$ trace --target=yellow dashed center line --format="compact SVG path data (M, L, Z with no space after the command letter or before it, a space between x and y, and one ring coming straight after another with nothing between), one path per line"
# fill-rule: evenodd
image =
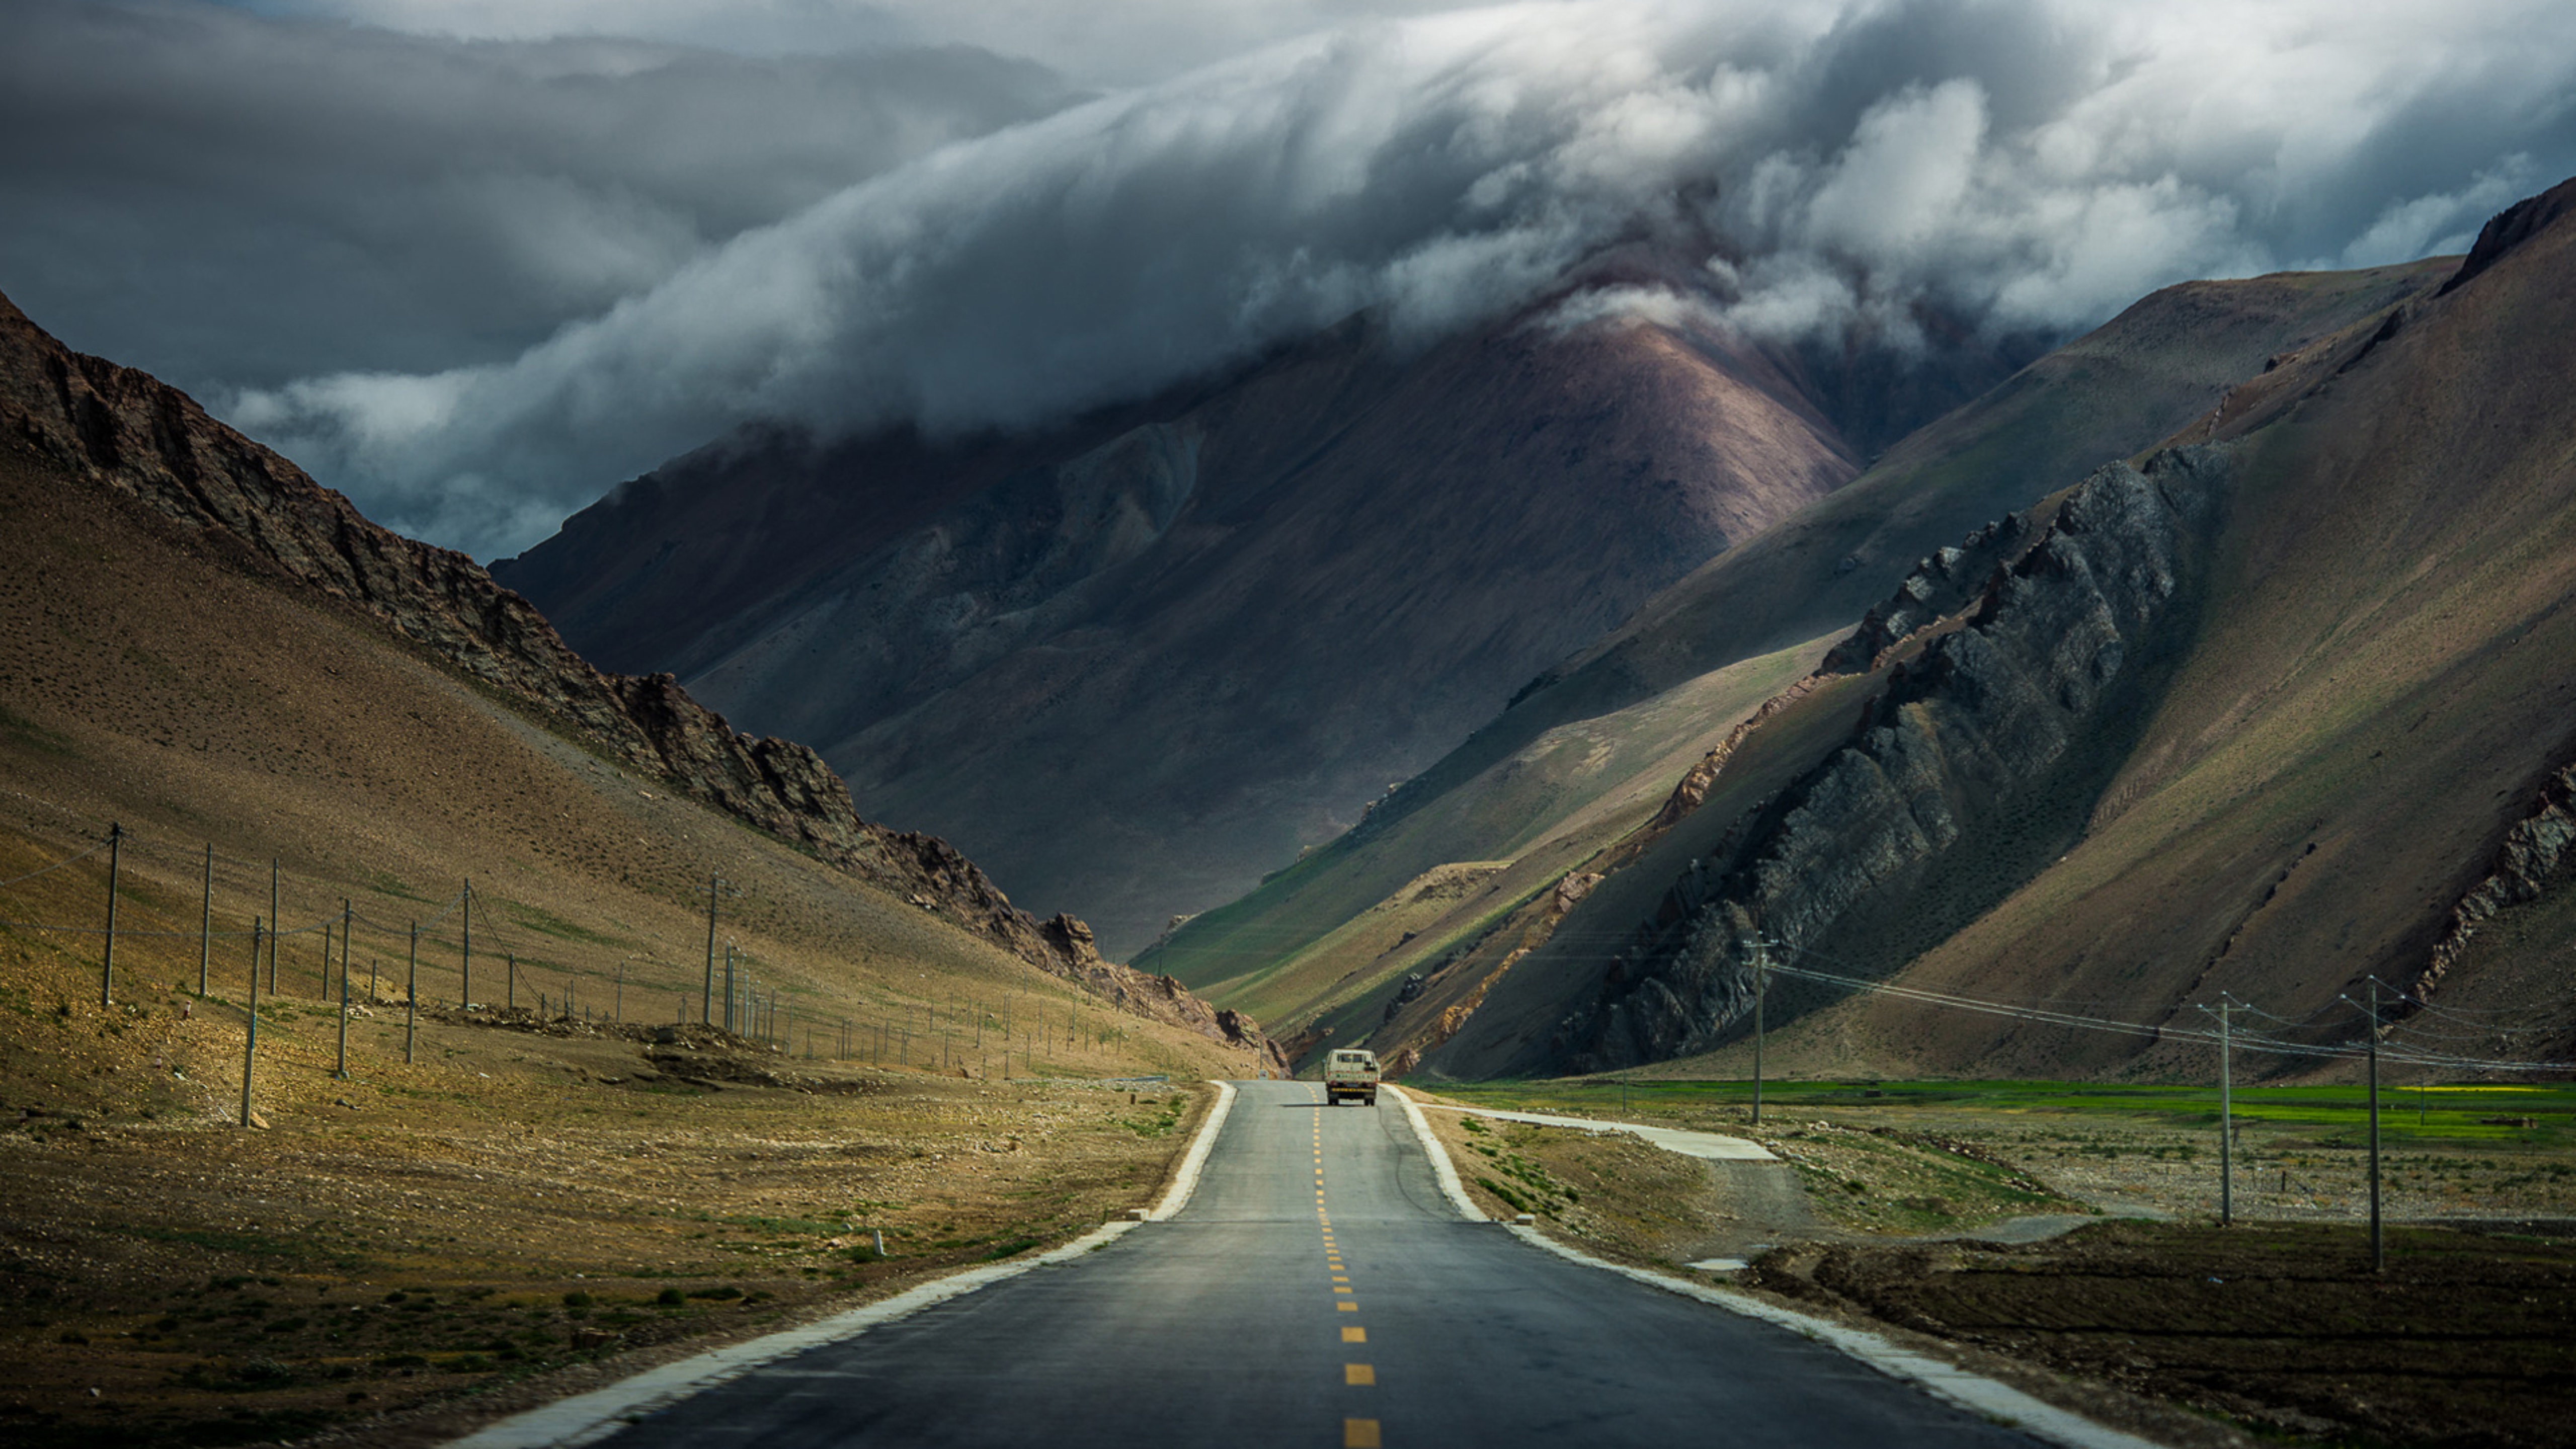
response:
M1313 1156L1318 1223L1329 1270L1335 1309L1346 1314L1358 1312L1354 1292L1327 1213L1320 1114L1316 1120ZM1370 1418L1344 1418L1344 1449L1382 1449L1380 1421ZM1374 1364L1344 1363L1344 1386L1373 1388L1377 1383ZM1340 1328L1340 1341L1345 1344L1360 1344L1368 1342L1367 1329L1356 1324Z

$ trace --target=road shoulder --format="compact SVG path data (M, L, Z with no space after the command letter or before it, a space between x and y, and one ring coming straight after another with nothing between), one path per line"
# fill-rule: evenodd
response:
M2009 1424L2066 1449L2161 1449L2161 1442L2117 1429L1921 1349L1901 1346L1884 1335L1786 1307L1746 1293L1601 1258L1553 1239L1532 1224L1508 1223L1503 1227L1537 1248L1575 1262L1791 1331L1835 1348L1881 1372L1993 1421ZM1392 1086L1452 1203L1470 1220L1488 1220L1466 1193L1447 1148L1410 1095ZM1609 1124L1583 1123L1596 1129Z
M1049 1252L945 1275L886 1298L792 1329L763 1336L656 1367L603 1387L506 1418L450 1442L449 1449L569 1449L601 1440L660 1407L720 1385L759 1367L895 1322L933 1306L1043 1267L1070 1263L1134 1230L1144 1220L1167 1219L1186 1206L1236 1096L1231 1084L1216 1081L1214 1097L1160 1202L1135 1220L1114 1221Z

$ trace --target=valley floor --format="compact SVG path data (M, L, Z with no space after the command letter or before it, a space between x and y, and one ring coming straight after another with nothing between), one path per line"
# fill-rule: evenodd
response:
M1779 1163L1702 1162L1661 1152L1631 1137L1430 1114L1480 1204L1496 1214L1524 1213L1586 1250L1652 1267L1749 1260L1742 1287L1856 1322L2166 1443L2220 1442L2163 1416L2166 1403L2265 1436L2306 1442L2521 1446L2557 1443L2576 1396L2576 1087L2431 1086L2382 1090L2382 1197L2388 1267L2370 1266L2365 1097L2352 1086L2241 1089L2233 1228L2218 1227L2217 1115L2214 1089L2054 1083L1771 1083L1762 1126L1751 1123L1749 1083L1594 1081L1445 1086L1449 1101L1730 1133L1763 1144Z

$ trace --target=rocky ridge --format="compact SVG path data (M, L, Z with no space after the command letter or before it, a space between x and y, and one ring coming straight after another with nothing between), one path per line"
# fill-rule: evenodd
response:
M2484 925L2505 908L2536 902L2563 878L2563 870L2576 850L2576 762L2554 771L2542 785L2528 815L2509 828L2486 875L2456 901L2445 920L2441 937L2408 990L2418 998L2430 998Z
M670 673L631 677L599 671L571 649L533 605L462 554L392 534L281 456L213 419L192 398L143 372L69 350L0 295L0 436L124 499L237 567L267 575L356 611L482 686L535 709L601 754L977 932L1049 973L1084 984L1121 1007L1249 1048L1265 1046L1257 1027L1237 1013L1220 1013L1173 982L1101 960L1085 923L1066 915L1042 922L1016 907L973 861L936 836L892 831L861 818L843 780L808 747L783 739L746 735L694 700Z
M1933 635L1916 656L1890 665L1887 681L1847 743L1746 817L1714 854L1694 861L1667 898L1669 908L1610 963L1598 995L1560 1022L1549 1048L1576 1071L1600 1070L1708 1049L1751 1009L1752 971L1741 941L1760 932L1787 953L1826 944L1901 897L1938 856L2018 812L2112 710L2122 678L2137 674L2174 618L2225 451L2200 447L2163 454L2143 471L2112 463L2078 486L2025 554L1993 568L1958 627ZM1844 669L1880 657L1898 640L1939 621L1944 582L1955 590L1971 551L2007 551L2028 525L1997 526L1933 558L1837 652Z

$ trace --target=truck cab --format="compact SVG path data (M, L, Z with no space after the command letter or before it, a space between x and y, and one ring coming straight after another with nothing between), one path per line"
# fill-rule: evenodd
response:
M1357 1049L1334 1049L1327 1056L1324 1081L1328 1105L1339 1105L1344 1099L1352 1099L1373 1107L1377 1098L1380 1069L1377 1058L1369 1051Z

